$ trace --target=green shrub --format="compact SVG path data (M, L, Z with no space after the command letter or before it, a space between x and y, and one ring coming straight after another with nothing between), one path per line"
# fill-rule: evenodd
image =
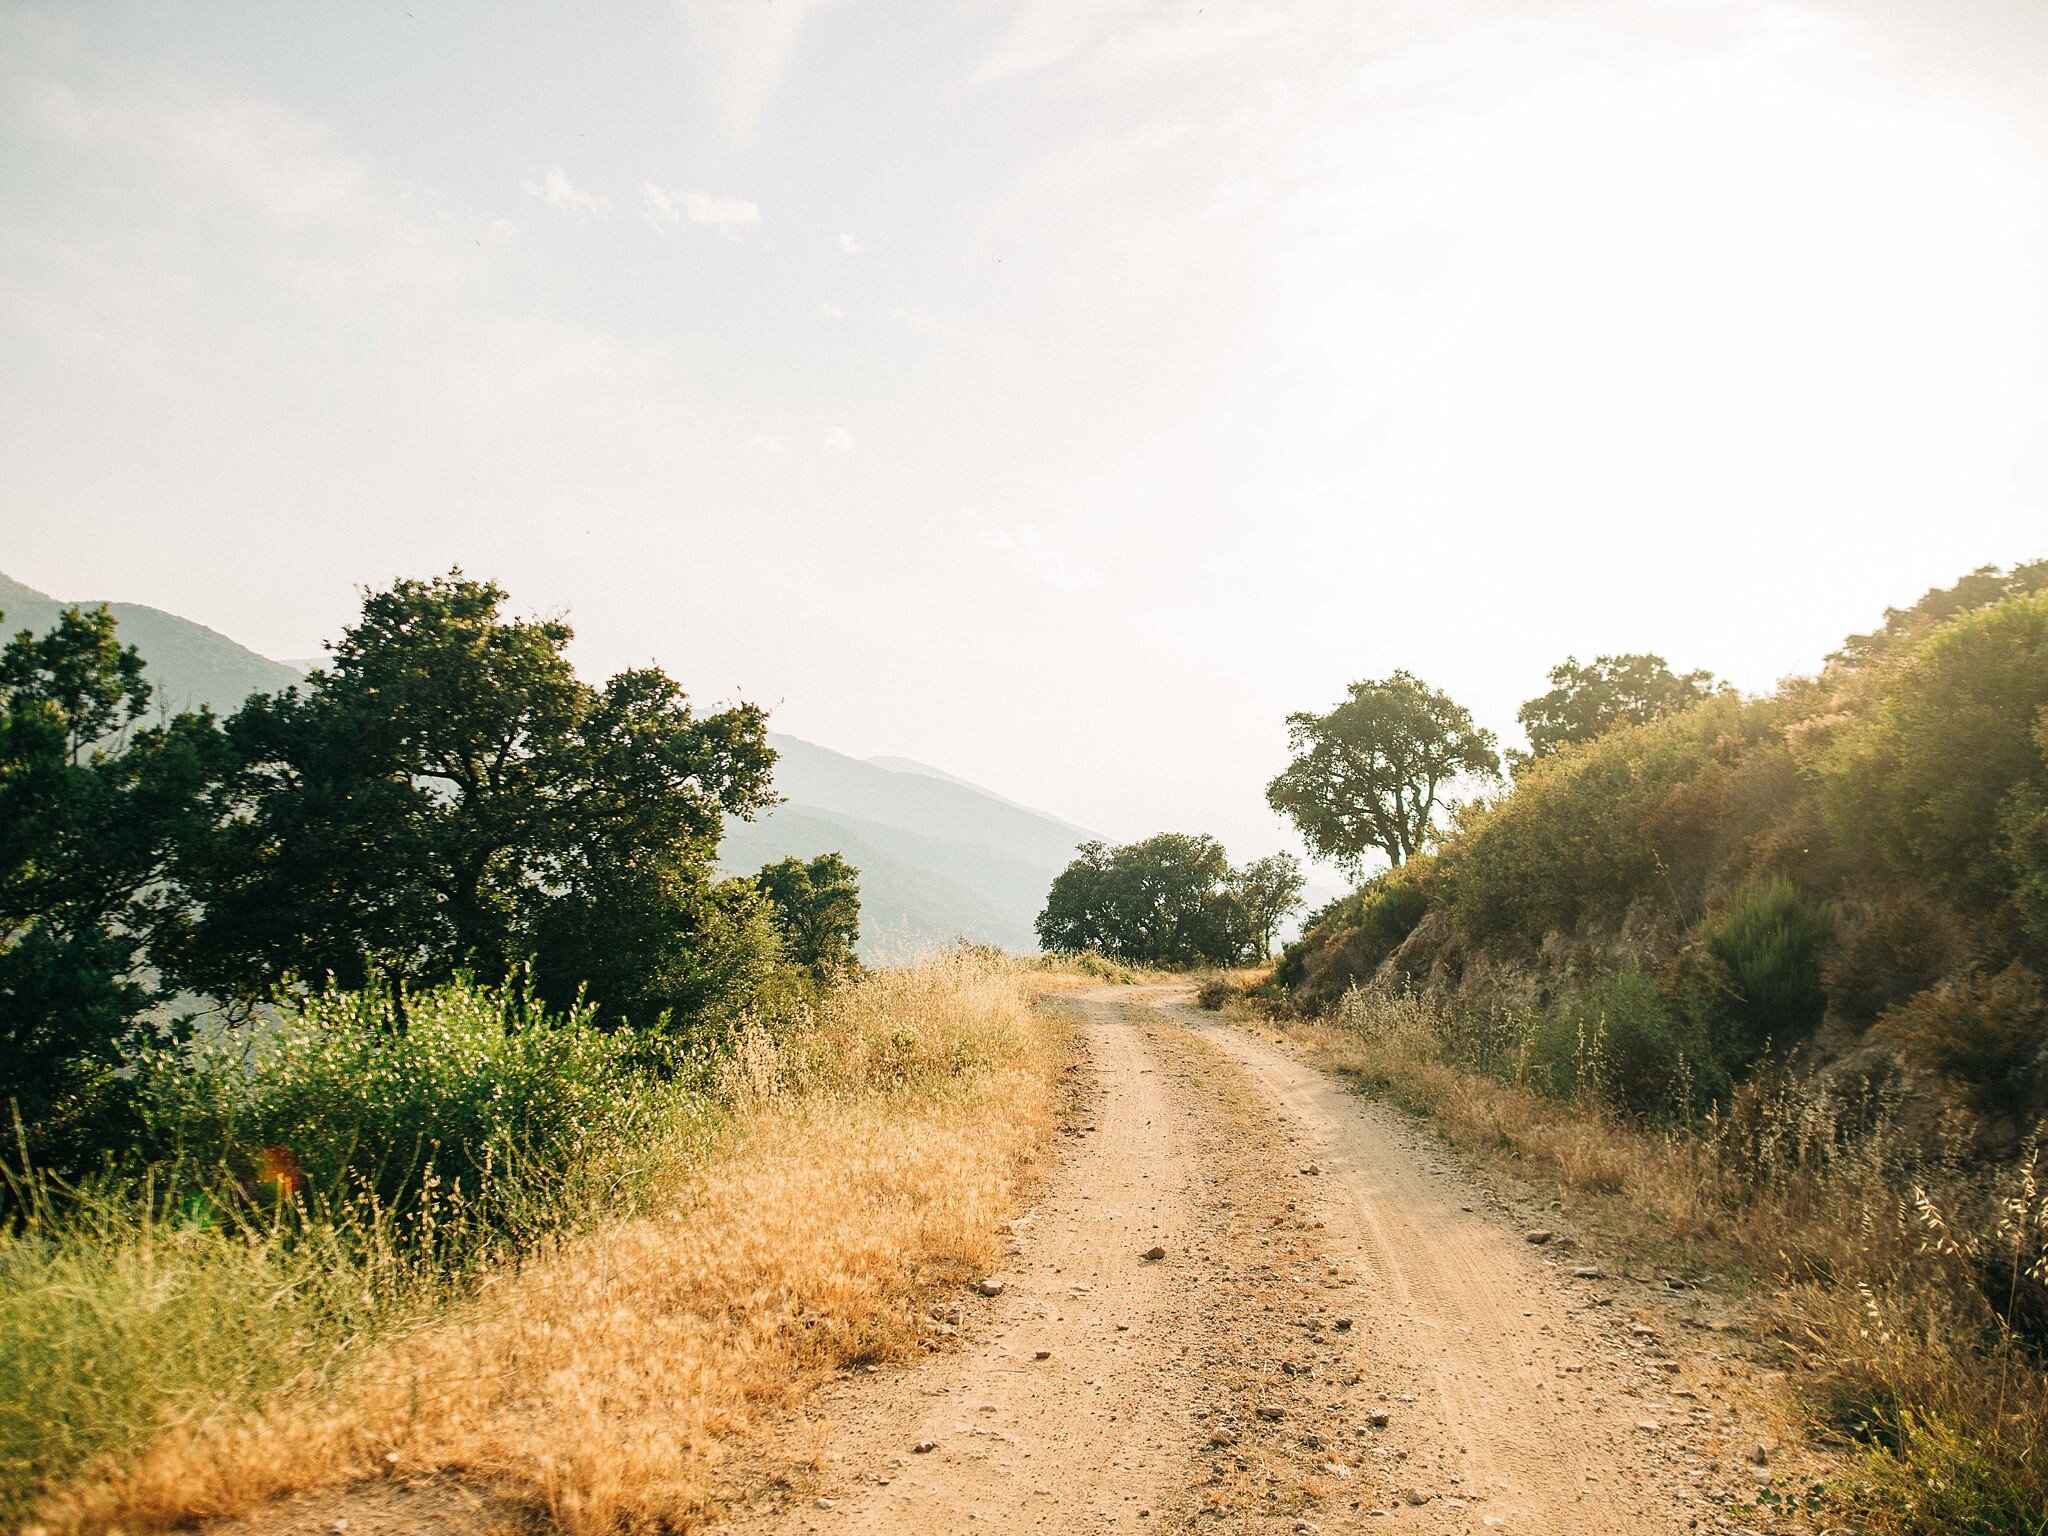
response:
M2048 1110L2048 992L2031 969L2016 961L1994 976L1970 975L1929 990L1885 1014L1875 1032L1954 1083L1976 1111L2017 1140Z
M1997 909L2027 884L2027 868L2013 865L2012 823L2048 789L2048 746L2037 737L2048 703L2048 592L2038 592L1966 614L1935 633L1891 679L1871 716L1841 735L1820 765L1824 804L1838 837L1979 912Z
M1680 1116L1727 1092L1727 1079L1712 1054L1681 1012L1670 1004L1652 976L1632 966L1606 973L1565 995L1530 1020L1523 1035L1519 1068L1525 1081L1556 1098L1593 1098L1633 1113Z
M1826 1003L1820 960L1831 929L1826 915L1785 879L1773 877L1751 884L1699 925L1698 936L1720 984L1704 996L1704 1013L1722 1061L1731 1068L1745 1068L1771 1046L1790 1047L1807 1037L1820 1022Z
M1769 711L1718 695L1693 708L1568 747L1526 767L1508 797L1470 815L1439 855L1446 900L1463 932L1483 943L1535 946L1551 931L1568 932L1588 918L1616 918L1640 897L1669 898L1666 863L1651 833L1659 809L1673 792L1699 779L1713 764L1740 760L1769 728Z
M1334 1005L1351 987L1364 984L1411 934L1429 909L1427 881L1433 862L1425 856L1382 874L1355 892L1319 910L1301 937L1284 951L1274 976L1298 1004L1313 1011Z
M139 1098L155 1147L201 1168L225 1165L253 1195L301 1197L317 1209L374 1211L424 1235L459 1214L461 1230L517 1236L555 1221L568 1185L590 1157L624 1135L639 1100L627 1089L629 1039L592 1028L587 1012L550 1017L516 989L498 989L460 980L421 992L329 991L285 1004L274 1018L151 1056L143 1066Z

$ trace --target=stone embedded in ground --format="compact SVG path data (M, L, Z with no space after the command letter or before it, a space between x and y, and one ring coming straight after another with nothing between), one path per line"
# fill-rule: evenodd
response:
M923 1441L915 1444L912 1449L914 1454L926 1454L936 1449L936 1441Z
M1549 1243L1552 1239L1554 1234L1548 1229L1536 1229L1525 1234L1525 1240L1532 1244L1540 1245Z
M992 1298L1000 1295L1005 1288L1005 1281L993 1278L983 1278L978 1284L977 1288L983 1296Z
M1353 1320L1347 1316L1336 1320L1331 1326L1338 1331L1349 1331L1353 1326Z
M1384 1410L1373 1410L1366 1415L1366 1423L1370 1426L1376 1428L1383 1428L1387 1426L1390 1420L1390 1414Z
M815 1506L822 1510L831 1510L837 1508L837 1500L824 1496L819 1496L815 1501Z
M1276 1405L1258 1405L1254 1411L1258 1418L1271 1422L1278 1422L1286 1417L1286 1409Z
M1227 1447L1237 1444L1238 1437L1235 1431L1226 1428L1213 1431L1208 1442L1213 1447Z
M1574 1278L1585 1280L1598 1280L1604 1278L1604 1272L1597 1267L1585 1266L1573 1269Z
M1051 1358L1051 1350L1041 1349L1034 1352L1034 1359L1042 1361Z
M1163 1246L1155 1246L1147 1250L1142 1256L1147 1262L1155 1262L1165 1259L1166 1251Z

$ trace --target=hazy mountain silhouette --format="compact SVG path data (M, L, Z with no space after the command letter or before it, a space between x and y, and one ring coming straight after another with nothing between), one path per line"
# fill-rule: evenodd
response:
M122 641L137 646L148 665L147 677L155 690L151 703L173 712L209 705L218 713L232 712L253 691L274 691L300 680L299 670L252 651L208 627L149 606L109 602ZM97 599L55 599L0 574L0 631L9 638L22 629L46 631L66 607L94 608L101 605Z
M789 801L753 823L730 823L720 862L735 872L745 872L778 857L836 850L862 871L862 953L873 960L963 938L1020 951L1037 947L1032 925L1052 880L1090 833L926 766L899 759L862 761L801 740L770 733L779 758L775 785Z

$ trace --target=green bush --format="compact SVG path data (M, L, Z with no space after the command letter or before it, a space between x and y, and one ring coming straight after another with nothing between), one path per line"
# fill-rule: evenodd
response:
M1701 923L1697 933L1719 985L1704 990L1703 1010L1721 1060L1731 1068L1745 1068L1774 1044L1783 1049L1804 1040L1820 1022L1826 1004L1820 962L1831 928L1826 915L1785 879L1774 877L1753 883Z
M2027 823L2026 810L2048 792L2048 745L2038 737L2048 705L2048 592L2038 592L1966 614L1933 634L1891 680L1870 716L1842 734L1820 765L1824 805L1839 839L1867 849L1890 868L1926 882L1974 912L1994 912L2030 884L2024 837L2016 866L2013 832Z
M1768 710L1718 695L1693 708L1640 725L1621 727L1585 743L1567 747L1526 767L1508 797L1469 816L1439 857L1447 901L1462 931L1482 943L1536 945L1551 931L1568 932L1586 919L1619 917L1639 897L1669 898L1666 864L1651 833L1659 809L1673 792L1696 781L1716 763L1739 761L1769 728Z
M421 992L329 991L285 1004L273 1018L150 1056L143 1066L139 1091L142 1113L157 1151L201 1168L225 1165L254 1198L299 1197L316 1209L372 1212L419 1236L454 1230L517 1237L554 1222L576 1173L625 1134L641 1100L627 1090L629 1038L593 1029L587 1012L550 1017L516 988L499 989L459 980Z
M1876 1026L1877 1033L1955 1084L1974 1108L2012 1141L2022 1138L2048 1108L2048 991L2030 968L2015 961L1994 976L1969 975L1932 989L1889 1011Z
M1409 937L1430 907L1425 881L1432 863L1426 856L1384 873L1359 890L1319 910L1300 939L1286 948L1276 969L1276 979L1301 1004L1312 1009L1331 1006L1352 987L1369 981L1381 964Z
M1634 966L1606 973L1563 996L1528 1022L1522 1041L1519 1067L1524 1080L1544 1092L1560 1098L1592 1098L1634 1113L1662 1116L1682 1115L1725 1094L1729 1084L1713 1053L1681 1011L1671 1006L1654 978Z

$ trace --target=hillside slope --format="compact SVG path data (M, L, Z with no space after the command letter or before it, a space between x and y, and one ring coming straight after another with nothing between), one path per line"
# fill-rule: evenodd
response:
M862 955L873 961L964 938L1018 951L1037 947L1032 925L1050 882L1089 833L923 767L898 769L856 759L796 738L771 733L770 741L779 754L775 785L788 802L754 823L730 822L719 860L732 873L746 873L780 857L838 851L862 872Z
M122 641L137 646L148 664L147 676L155 690L153 704L175 711L209 706L218 713L233 711L252 692L277 690L301 680L298 669L262 656L203 625L146 605L109 602ZM0 628L8 638L22 629L47 630L66 607L99 607L99 599L58 600L0 574Z

